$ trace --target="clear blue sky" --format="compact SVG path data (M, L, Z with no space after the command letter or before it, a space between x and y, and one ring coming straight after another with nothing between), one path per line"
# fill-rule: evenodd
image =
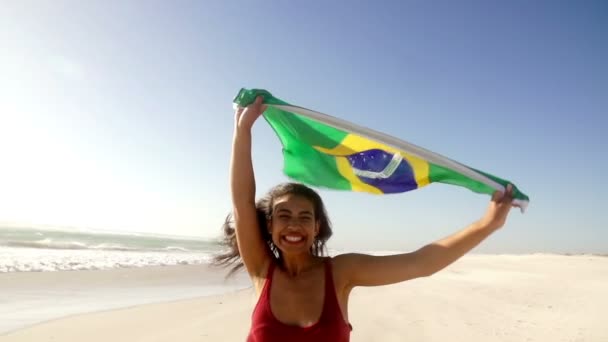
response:
M0 221L213 237L219 235L221 222L229 210L228 171L233 119L231 100L241 87L266 89L284 100L382 131L514 182L532 198L526 214L514 210L506 227L477 248L477 252L608 252L606 138L608 98L608 4L603 1L565 1L361 2L149 1L143 2L13 1L0 4ZM409 250L458 230L483 215L488 198L454 186L434 185L407 194L382 196L321 190L335 225L330 247L373 250L392 249ZM260 193L283 180L280 142L262 120L255 125L254 161Z

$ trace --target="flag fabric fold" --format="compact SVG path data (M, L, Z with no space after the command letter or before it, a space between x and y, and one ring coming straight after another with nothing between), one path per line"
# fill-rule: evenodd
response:
M441 183L454 185L466 188L476 193L491 194L496 191L503 191L508 184L512 184L515 203L524 211L530 199L512 183L508 181L470 167L397 138L324 114L289 104L273 96L270 92L260 89L241 89L233 101L235 106L245 107L253 102L257 96L263 96L267 108L263 114L265 119L277 135L283 147L284 168L283 172L291 179L312 186L339 190L356 191L378 194L401 193L421 188L432 183Z

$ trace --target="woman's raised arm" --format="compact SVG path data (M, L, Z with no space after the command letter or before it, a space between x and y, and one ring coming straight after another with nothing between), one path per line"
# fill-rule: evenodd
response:
M349 287L386 285L400 282L420 277L429 276L441 270L457 260L479 244L495 231L504 225L512 204L512 189L509 185L505 193L496 192L493 196L485 215L480 220L461 230L451 235L427 245L411 253L383 256L377 256L361 254L348 254L340 255L335 258L335 263L343 279L342 283Z
M235 114L235 122L230 171L230 185L237 242L240 255L248 272L251 277L260 277L269 260L268 249L263 240L260 229L266 229L266 227L259 227L255 203L255 180L252 162L252 138L251 129L256 120L261 116L265 108L262 103L262 98L258 97L255 102L245 108L237 108Z

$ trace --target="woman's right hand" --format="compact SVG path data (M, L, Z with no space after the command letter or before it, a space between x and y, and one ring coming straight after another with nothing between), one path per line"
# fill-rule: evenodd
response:
M235 124L237 129L243 129L250 130L255 122L262 114L266 110L267 106L263 104L263 96L258 96L254 102L246 107L238 107L235 112Z

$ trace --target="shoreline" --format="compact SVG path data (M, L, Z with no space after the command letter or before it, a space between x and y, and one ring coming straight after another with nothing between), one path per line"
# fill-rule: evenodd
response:
M0 342L3 336L7 336L40 326L48 324L52 324L55 322L74 319L76 318L99 314L109 314L120 311L138 309L143 309L152 305L172 305L180 303L196 301L196 302L215 299L213 297L222 298L224 295L229 296L238 296L242 293L247 293L252 290L248 288L231 290L221 294L211 294L188 298L162 300L155 302L144 303L97 310L77 313L67 315L53 318L44 321L40 321L32 324L16 328L12 330L4 331L0 331Z
M86 313L91 313L118 309L153 303L163 303L180 300L211 296L240 290L250 286L243 274L237 274L232 279L224 280L224 273L206 265L177 265L175 266L156 266L136 268L125 268L105 270L93 270L42 272L14 272L0 274L0 300L4 303L0 308L0 334L56 319Z
M234 308L244 302L248 304L253 302L253 292L249 289L242 289L220 295L212 295L194 298L144 304L108 310L84 313L53 319L9 332L0 333L0 341L74 341L83 340L97 342L110 340L121 341L143 340L148 341L165 341L174 340L171 338L159 338L167 322L167 312L180 311L179 318L200 316L207 317L215 316L216 307L227 304ZM179 319L166 331L178 332L182 330L180 326L191 324L186 320ZM226 329L221 325L213 325L216 337L224 335ZM247 319L248 305L244 305L237 315L242 319ZM238 308L226 315L224 310L224 317L228 320L233 319ZM234 328L231 334L241 335L246 332ZM204 333L199 335L192 335L198 340L210 336ZM108 329L105 333L95 334L100 329ZM129 331L116 331L127 326ZM156 327L151 332L150 327Z
M604 328L602 308L608 306L608 295L604 288L608 280L608 258L597 256L562 256L561 255L494 256L474 255L467 256L433 276L382 287L356 288L351 296L349 307L349 319L353 327L350 341L444 341L456 336L473 342L502 341L597 341L608 340L608 332ZM0 341L72 341L85 340L94 342L121 341L244 341L248 331L255 298L252 287L245 288L220 294L162 301L100 311L76 314L41 322L0 334ZM141 283L157 284L164 282L183 284L204 273L192 273L194 269L185 266L181 268L161 268ZM205 277L223 277L224 273L209 271ZM186 275L180 280L166 278L177 274ZM28 286L44 286L52 283L32 283ZM92 275L103 271L77 271ZM152 286L156 290L163 288Z

